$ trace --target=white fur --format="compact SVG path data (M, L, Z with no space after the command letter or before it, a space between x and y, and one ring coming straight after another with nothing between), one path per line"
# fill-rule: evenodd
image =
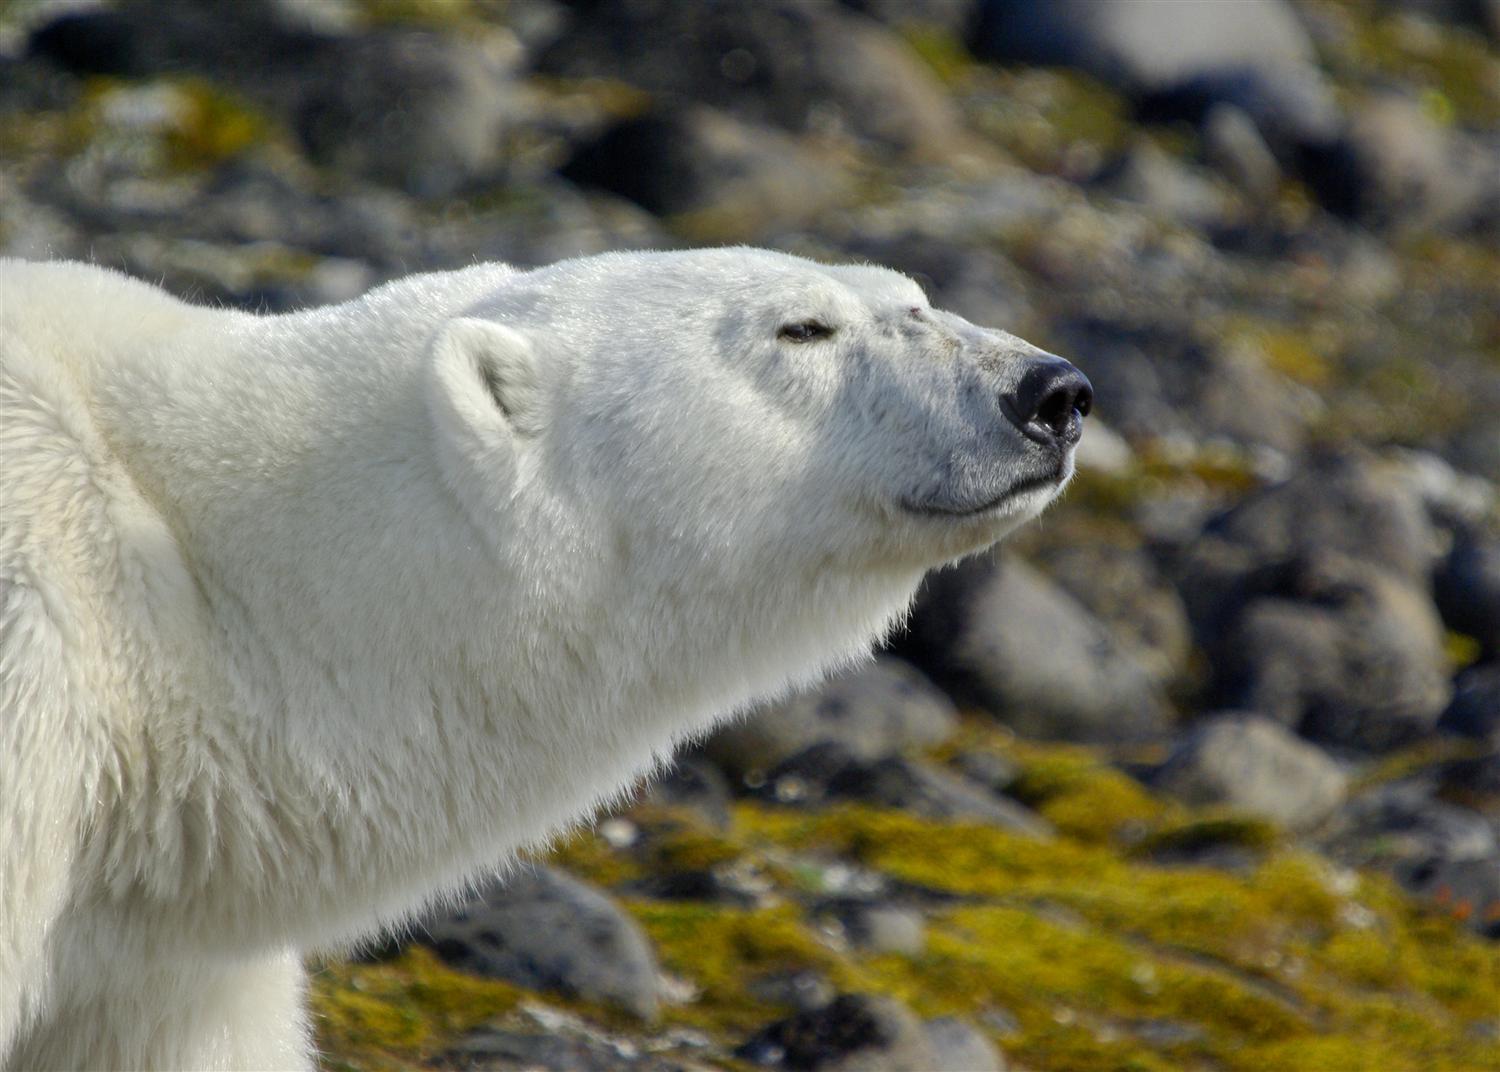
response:
M720 717L856 658L901 615L925 568L986 545L1043 507L1072 470L1067 456L1055 483L967 517L920 515L902 504L976 502L1042 463L1037 448L982 416L1031 349L931 309L913 283L884 269L832 267L745 249L594 257L524 274L496 264L399 280L345 305L272 318L189 306L152 287L88 265L0 262L0 1063L17 1068L272 1068L311 1064L296 954L367 934L607 802ZM833 338L799 344L777 337L781 324L814 318L836 327Z

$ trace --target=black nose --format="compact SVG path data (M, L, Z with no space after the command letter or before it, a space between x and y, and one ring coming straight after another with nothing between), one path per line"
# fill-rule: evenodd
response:
M1070 445L1078 442L1082 432L1082 420L1092 408L1093 392L1089 380L1073 365L1058 357L1033 363L1023 374L1013 393L1005 397L1018 424L1028 436L1040 442Z

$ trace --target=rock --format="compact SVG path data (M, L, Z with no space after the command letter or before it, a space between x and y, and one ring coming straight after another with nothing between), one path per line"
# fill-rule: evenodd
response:
M1354 110L1346 137L1348 147L1346 159L1353 196L1350 214L1366 224L1421 229L1441 228L1464 229L1494 205L1495 174L1500 171L1500 157L1458 134L1451 133L1431 118L1420 102L1406 95L1384 92L1364 101Z
M1221 804L1265 818L1293 829L1309 829L1328 817L1344 799L1348 779L1338 765L1317 747L1302 741L1274 721L1253 715L1226 713L1203 718L1177 745L1171 755L1149 778L1150 784L1196 805Z
M1500 540L1484 538L1475 533L1460 531L1450 552L1439 566L1433 581L1437 605L1446 623L1454 631L1473 637L1479 641L1484 654L1492 658L1500 655Z
M926 1026L929 1042L934 1054L933 1072L1005 1072L1007 1065L1004 1057L986 1035L968 1021L954 1017L943 1017L927 1021Z
M518 115L517 97L506 65L477 46L455 37L409 31L366 35L342 43L301 92L295 123L297 132L312 158L324 164L390 183L420 197L446 197L497 175L503 156L505 131Z
M599 1028L570 1013L537 1004L527 1004L519 1011L466 1034L431 1067L489 1072L711 1072L713 1066L680 1051L700 1048L706 1040L673 1031L647 1040Z
M1377 787L1353 798L1341 808L1322 843L1324 850L1341 862L1356 867L1377 866L1409 874L1420 865L1434 860L1479 860L1493 857L1497 851L1497 834L1484 818L1471 810L1435 799L1429 786L1418 780Z
M1159 217L1201 227L1210 225L1225 215L1228 205L1225 193L1209 178L1142 138L1097 176L1094 185L1112 195L1140 205Z
M1163 685L1184 671L1192 644L1190 623L1180 596L1161 573L1149 555L1139 549L1103 541L1070 540L1043 546L1037 555L1040 564L1050 576L1103 621L1124 648Z
M808 1013L824 1008L834 1000L838 993L826 977L812 970L791 970L767 973L751 979L746 984L747 992L756 999L771 1004L785 1007L799 1013Z
M1392 478L1389 469L1371 455L1348 449L1318 454L1291 479L1254 495L1210 524L1206 532L1248 548L1260 562L1286 562L1300 555L1338 552L1354 560L1373 563L1424 588L1439 545L1421 497L1407 481Z
M974 41L982 56L1023 62L1076 66L1108 82L1134 89L1163 89L1208 72L1253 69L1277 71L1309 64L1314 58L1313 47L1290 4L1276 0L1247 5L1220 5L1207 0L1121 0L1105 5L1082 0L1057 0L1042 6L1020 0L986 0Z
M844 993L822 1009L797 1014L768 1026L735 1051L738 1057L764 1066L807 1072L912 1072L935 1067L935 1056L922 1023L903 1005L887 997Z
M1483 816L1492 826L1500 840L1500 748L1477 756L1456 759L1443 764L1437 771L1436 792L1438 799L1469 809ZM1500 706L1491 710L1500 712Z
M1014 557L985 554L929 576L918 599L907 634L899 646L951 693L979 706L1025 735L1098 742L1150 739L1164 732L1168 723L1166 702L1150 676L1104 625L1077 600Z
M1454 696L1438 722L1438 730L1480 740L1500 750L1500 662L1470 669L1458 678Z
M1085 317L1064 320L1060 327L1060 350L1088 372L1099 398L1107 400L1107 416L1114 428L1136 444L1175 438L1198 442L1215 437L1289 452L1299 448L1303 438L1303 404L1297 392L1248 348L1227 345L1186 322L1163 321L1139 323L1134 320Z
M1206 159L1240 189L1258 200L1267 200L1275 193L1282 179L1282 168L1253 121L1243 110L1230 104L1218 103L1208 109L1202 123L1202 138Z
M428 920L418 930L419 939L456 967L535 989L550 989L587 1000L612 1003L647 1021L656 1018L658 1007L658 966L648 941L636 923L600 891L554 869L534 865L484 887L475 898L451 913Z
M712 763L692 754L679 754L671 767L650 785L647 796L649 802L656 805L684 809L697 815L713 828L726 829L731 823L731 792L725 777Z
M847 132L918 159L944 161L968 143L956 110L934 76L901 40L874 21L833 4L809 0L770 0L752 5L682 4L661 0L599 0L538 58L541 71L568 78L613 77L676 101L702 102L731 112L744 121L771 123L791 131Z
M921 914L912 909L855 898L832 899L818 906L815 914L834 922L845 939L855 946L874 953L896 953L917 956L926 945L925 922Z
M1429 899L1435 906L1467 924L1479 934L1492 938L1500 938L1500 854L1481 859L1440 859L1426 860L1397 871L1397 877L1407 889Z
M925 762L897 756L866 762L834 742L821 742L795 754L767 772L764 785L756 792L764 799L801 806L816 806L832 799L852 800L879 806L902 809L924 817L988 823L1024 836L1045 837L1052 833L1049 823L1017 802L992 794L982 787Z
M800 750L820 742L837 742L853 757L871 761L905 749L934 746L949 737L958 725L953 702L908 662L883 654L867 665L720 729L705 745L706 754L735 776L770 768Z
M1169 98L1173 111L1195 119L1211 105L1225 101L1247 112L1264 132L1295 142L1331 138L1337 131L1338 112L1315 67L1313 46L1290 2L1269 0L1251 4L1226 4L1205 0L1116 0L1110 3L1068 0L1035 5L1024 0L986 0L972 40L977 55L989 59L1075 67L1146 100Z
M773 227L804 223L836 202L847 191L848 181L835 163L817 156L788 135L770 128L748 125L712 108L664 106L606 129L598 139L581 147L562 168L563 177L624 196L657 215L698 214L711 228L741 236L761 234Z
M1407 744L1433 729L1449 698L1442 627L1428 598L1378 567L1330 553L1311 555L1259 577L1262 594L1248 601L1213 653L1220 691L1228 704L1263 713L1323 743L1366 751L1381 751Z

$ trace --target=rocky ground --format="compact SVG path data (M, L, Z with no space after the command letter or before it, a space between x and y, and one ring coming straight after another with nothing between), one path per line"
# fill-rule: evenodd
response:
M1500 1069L1500 7L1492 0L1099 4L1081 0L771 0L745 5L654 0L123 0L114 4L16 0L0 9L0 255L81 257L121 267L197 299L272 311L346 299L393 275L493 258L531 264L611 248L749 242L834 260L873 259L915 275L939 303L1072 357L1099 390L1077 480L1063 504L1002 552L931 577L906 631L873 666L720 733L632 806L575 835L466 906L360 957L319 963L313 993L328 1068L637 1069Z

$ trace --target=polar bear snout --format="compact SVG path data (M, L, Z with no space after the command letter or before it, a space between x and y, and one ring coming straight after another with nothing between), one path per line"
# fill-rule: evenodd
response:
M1060 358L1048 357L1034 362L1023 372L1014 389L1002 397L1008 414L1020 430L1029 438L1045 446L1053 446L1065 449L1076 444L1081 439L1083 419L1092 409L1093 389L1087 377L1072 364Z

